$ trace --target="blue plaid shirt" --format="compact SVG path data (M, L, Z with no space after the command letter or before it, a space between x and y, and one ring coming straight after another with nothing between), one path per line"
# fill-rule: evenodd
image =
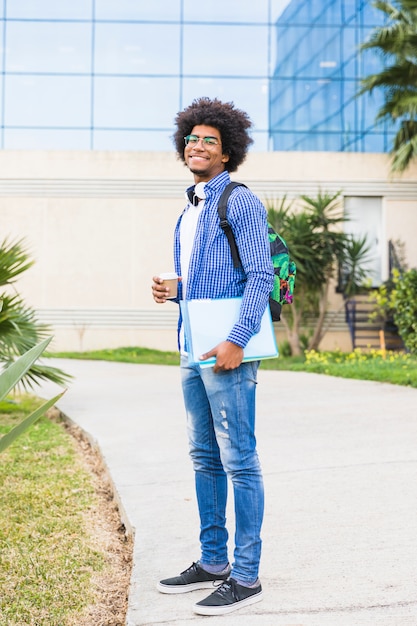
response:
M274 273L270 252L266 210L260 200L246 187L237 187L232 191L228 204L227 218L233 230L241 261L242 267L234 268L228 241L220 226L217 208L221 193L230 181L229 173L226 170L205 184L204 190L206 195L204 207L198 221L188 274L186 299L243 297L239 318L226 339L244 348L253 334L259 332L262 316L268 303L270 293L273 287ZM176 273L181 277L180 254L180 228L183 212L176 225L174 237L174 260ZM179 283L178 300L182 299L181 283ZM178 328L181 328L181 315Z

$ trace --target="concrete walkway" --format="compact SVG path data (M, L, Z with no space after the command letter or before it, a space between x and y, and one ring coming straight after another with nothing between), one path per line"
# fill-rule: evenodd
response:
M262 602L223 617L200 617L192 613L191 605L208 594L204 591L178 595L161 595L154 588L158 579L177 574L199 558L198 527L192 470L188 455L178 368L85 361L55 360L58 365L76 377L58 407L97 440L131 525L135 528L134 561L127 626L177 625L255 626L417 626L417 390L365 381L355 381L302 373L260 371L258 390L258 448L264 471L266 499L261 576L265 596ZM54 384L44 384L41 395L49 397L58 390ZM228 516L233 529L233 511Z

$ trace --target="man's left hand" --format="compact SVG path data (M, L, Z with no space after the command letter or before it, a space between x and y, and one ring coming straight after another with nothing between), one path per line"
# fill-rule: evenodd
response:
M241 347L229 341L223 341L207 353L200 356L200 360L205 360L216 356L216 362L213 368L214 372L230 370L237 368L242 363L244 351Z

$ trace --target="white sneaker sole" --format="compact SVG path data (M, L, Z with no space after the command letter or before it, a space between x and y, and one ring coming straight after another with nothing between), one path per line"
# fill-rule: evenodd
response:
M195 583L191 583L186 585L164 585L159 582L156 586L157 590L162 593L169 594L180 594L202 589L210 589L214 591L225 581L223 580L218 580L216 581L208 581Z
M253 604L259 602L263 599L263 592L259 592L261 593L256 594L238 602L229 605L215 606L207 606L196 604L193 606L193 610L196 614L210 616L227 614L239 609Z

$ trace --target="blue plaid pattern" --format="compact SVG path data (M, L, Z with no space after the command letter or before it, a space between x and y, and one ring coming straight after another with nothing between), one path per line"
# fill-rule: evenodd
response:
M273 287L274 273L270 252L266 210L260 200L246 187L238 187L232 191L228 205L228 220L232 227L241 259L242 267L234 269L229 245L226 237L220 227L217 206L222 192L230 180L229 172L225 171L205 184L206 197L204 207L198 222L188 275L187 290L187 299L243 297L239 319L226 339L244 348L252 335L259 331L261 319L269 300L269 295ZM177 223L174 236L174 260L176 273L181 277L180 256L180 226L183 213ZM178 299L182 298L181 282L179 284ZM181 315L178 327L181 328Z

